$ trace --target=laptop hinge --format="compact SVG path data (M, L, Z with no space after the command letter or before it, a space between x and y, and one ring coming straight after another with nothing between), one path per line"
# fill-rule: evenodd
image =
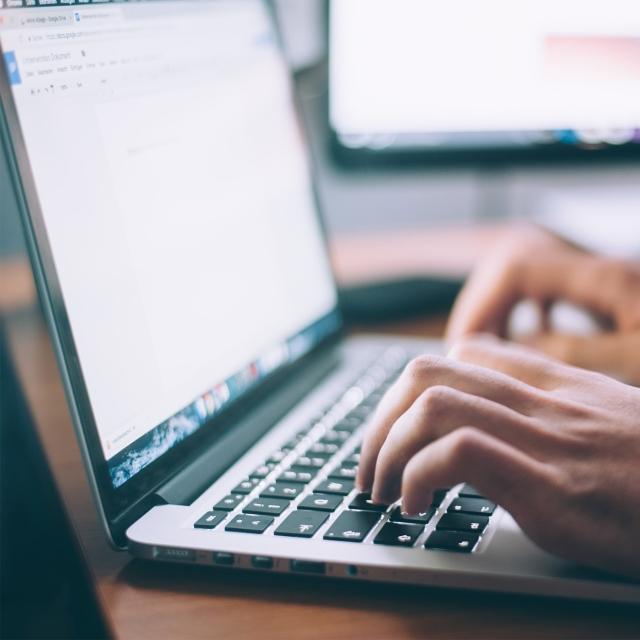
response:
M338 346L323 351L285 384L254 409L243 416L233 428L202 453L191 463L168 481L156 492L155 499L165 503L187 505L192 502L300 401L340 362L340 350Z

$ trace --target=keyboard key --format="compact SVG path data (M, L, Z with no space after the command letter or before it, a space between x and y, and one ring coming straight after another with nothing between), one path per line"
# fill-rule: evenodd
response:
M444 550L467 553L471 552L478 542L479 536L467 533L447 531L434 531L425 543L425 548L430 549L437 549Z
M333 540L355 542L362 542L366 537L370 530L376 525L380 518L379 514L374 512L360 511L344 511L337 519L325 534L324 539L329 540Z
M329 444L329 443L316 442L306 451L307 455L314 456L320 456L329 457L333 455L339 451L340 447L338 444L333 443Z
M226 526L224 530L232 532L240 532L261 534L273 523L274 518L262 515L250 515L243 514L235 516Z
M248 494L252 492L255 487L261 481L257 478L250 478L240 482L233 490L232 488L232 493L237 494Z
M402 511L401 507L396 507L391 515L391 521L399 523L412 523L424 525L428 523L436 512L436 508L430 508L427 510L414 515L410 515Z
M292 468L284 471L277 479L279 481L291 482L295 483L306 484L312 480L315 476L314 472L306 470L308 468L303 468L303 470L296 470L296 468Z
M213 507L214 510L221 511L232 511L238 504L244 500L245 496L237 494L230 494L224 498Z
M337 431L344 431L353 432L362 424L362 420L356 417L352 417L350 413L350 415L339 422L333 427Z
M343 460L342 464L343 466L348 465L346 464L351 465L358 466L360 461L360 453L355 453L355 452Z
M262 479L269 475L273 469L275 465L273 464L265 464L257 468L250 476L252 478Z
M330 472L329 477L339 479L355 479L357 472L357 467L346 467L342 466L335 469Z
M278 464L290 453L284 450L277 450L271 455L267 461L267 463Z
M475 489L475 488L468 484L464 484L459 493L459 496L464 497L481 498L485 497Z
M341 504L343 499L342 496L326 494L314 494L306 497L299 503L298 508L301 509L306 509L330 512L333 512Z
M374 504L371 500L370 494L366 493L362 493L357 495L349 505L350 509L374 511L383 513L387 511L389 505Z
M381 544L393 546L407 546L411 548L425 528L416 524L404 524L389 522L388 521L374 539L374 544Z
M348 495L353 489L355 483L351 480L338 480L330 479L320 483L314 490L314 493L324 493L342 495Z
M327 519L330 514L317 511L302 510L291 513L281 524L275 531L275 535L311 538Z
M296 483L282 482L279 481L274 484L269 486L262 492L261 497L267 497L284 498L290 500L298 496L300 492L304 489L304 486Z
M294 465L301 467L306 467L318 469L324 467L327 461L326 457L312 456L301 456L294 461Z
M220 512L210 511L200 518L194 525L195 528L206 529L213 529L226 517L226 513Z
M436 507L440 506L440 505L446 496L450 488L441 488L434 491L431 507Z
M274 498L257 498L249 503L243 510L244 513L268 515L272 515L276 516L281 514L284 510L290 506L290 502L286 500Z
M341 445L349 438L351 434L347 432L343 431L339 432L333 430L328 432L321 438L319 442L325 444L334 444Z
M482 534L486 528L489 522L489 518L485 516L470 515L454 513L446 513L439 521L436 528L439 530L448 530L463 531L471 533Z
M449 507L448 512L453 513L462 513L484 515L488 516L494 513L496 506L493 502L480 498L458 498L453 500Z

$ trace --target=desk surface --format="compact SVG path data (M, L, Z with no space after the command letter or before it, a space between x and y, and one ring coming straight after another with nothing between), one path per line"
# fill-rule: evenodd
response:
M293 638L300 640L311 638L635 638L640 636L639 610L616 605L589 604L500 595L471 593L254 573L246 573L185 566L163 565L135 560L108 547L98 521L73 432L48 335L38 312L31 305L19 311L6 311L8 307L23 306L27 299L28 280L19 266L12 276L25 279L18 296L6 294L4 301L10 344L40 435L87 562L97 584L100 602L118 638L261 638ZM427 321L392 327L405 333L432 333L442 326L441 321Z

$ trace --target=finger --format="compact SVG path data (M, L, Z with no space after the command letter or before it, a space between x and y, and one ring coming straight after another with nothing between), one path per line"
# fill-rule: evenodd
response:
M418 513L430 504L433 490L438 487L455 485L460 482L469 482L488 498L504 507L526 530L528 522L535 522L543 516L546 508L553 508L547 497L554 494L555 479L551 468L509 445L472 427L463 427L447 435L421 450L408 463L403 474L402 489L403 509L410 513Z
M431 356L423 356L413 360L383 398L365 435L357 479L357 487L364 492L372 486L375 466L378 453L387 436L389 429L411 406L422 392L431 386L444 385L478 396L487 398L525 414L529 412L539 396L538 391L526 384L498 372L441 357Z
M449 352L448 357L463 362L491 369L516 379L538 389L549 390L553 389L560 385L564 378L563 365L531 348L516 344L499 340L491 336L482 335L464 339L455 344Z
M420 450L432 442L465 425L472 424L478 429L530 453L547 448L550 441L546 433L529 418L509 408L489 400L446 387L439 386L430 388L421 395L407 412L393 425L379 453L376 463L372 496L375 502L389 504L400 496L402 473L409 460ZM555 439L551 433L551 442Z
M524 343L562 361L577 367L598 371L612 375L634 384L640 384L640 361L636 356L640 351L640 332L633 333L607 333L589 337L547 333L539 336L528 337Z

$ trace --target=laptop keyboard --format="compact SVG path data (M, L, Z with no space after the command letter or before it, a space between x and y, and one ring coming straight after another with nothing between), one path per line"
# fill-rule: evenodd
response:
M368 494L358 494L354 488L360 453L360 444L364 425L387 390L405 366L408 357L399 349L391 349L362 373L335 402L275 451L228 495L223 497L194 524L195 528L209 530L224 527L225 531L259 535L271 530L274 535L309 539L316 537L331 541L410 547L469 553L475 549L486 530L496 506L467 484L455 489L445 488L435 491L432 505L424 513L404 514L399 505L373 505Z

